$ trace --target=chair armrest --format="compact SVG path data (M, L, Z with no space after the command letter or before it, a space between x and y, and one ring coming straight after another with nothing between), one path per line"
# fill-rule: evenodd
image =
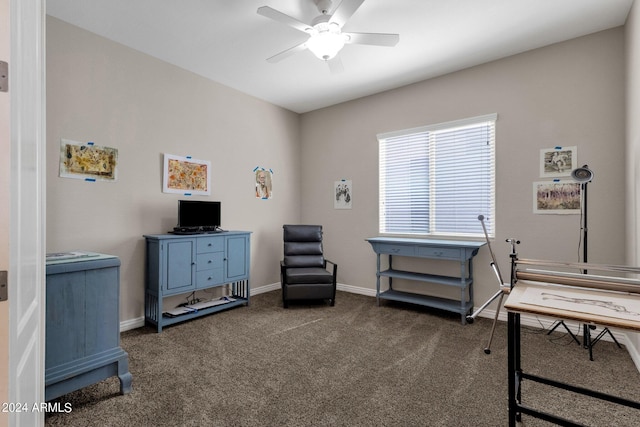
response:
M280 263L280 279L281 285L284 288L286 276L285 271L287 267L284 262L284 260L281 260Z
M325 269L326 267L326 263L328 263L332 264L333 268L333 276L335 277L337 273L337 264L334 262L325 258Z

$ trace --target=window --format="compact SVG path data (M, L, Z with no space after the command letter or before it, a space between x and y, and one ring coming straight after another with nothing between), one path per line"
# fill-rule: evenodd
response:
M497 113L483 116L378 135L379 145L379 159L380 189L379 210L380 232L424 236L445 236L484 237L484 231L478 217L483 214L488 236L494 236L495 150L495 124Z

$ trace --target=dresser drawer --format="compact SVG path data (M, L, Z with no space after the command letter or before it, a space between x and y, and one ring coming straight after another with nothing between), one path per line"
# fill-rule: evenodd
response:
M196 249L198 254L204 253L219 252L224 250L224 236L216 236L214 237L201 237L197 238L197 242Z
M214 269L204 270L196 272L196 288L201 289L210 287L215 285L224 283L223 272L223 268L216 268Z
M461 249L451 248L425 247L418 247L417 250L416 256L420 257L431 258L440 258L456 260L461 259Z
M224 253L222 252L214 252L210 253L198 254L196 257L196 271L200 271L223 267Z
M415 256L415 247L413 246L402 245L398 245L382 243L383 244L378 244L377 248L379 253L394 255L407 256Z

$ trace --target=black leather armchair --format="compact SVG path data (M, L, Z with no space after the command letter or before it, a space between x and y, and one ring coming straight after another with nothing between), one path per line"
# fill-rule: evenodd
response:
M284 258L281 262L281 280L283 305L286 309L290 300L311 300L318 299L329 300L331 307L335 304L337 264L324 258L322 240L323 234L321 225L283 225ZM332 265L331 271L327 270L327 263Z

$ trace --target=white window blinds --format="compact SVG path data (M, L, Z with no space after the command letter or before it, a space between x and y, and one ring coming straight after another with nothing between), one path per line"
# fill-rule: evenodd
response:
M464 236L479 237L484 235L478 216L483 214L488 234L494 236L495 150L495 128L496 114L483 116L378 135L379 145L380 203L380 233Z

